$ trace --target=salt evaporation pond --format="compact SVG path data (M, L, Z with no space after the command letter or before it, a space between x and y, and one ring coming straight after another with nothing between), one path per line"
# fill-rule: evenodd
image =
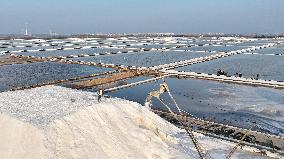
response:
M191 47L181 48L173 49L175 50L179 50L194 51L198 51L215 52L226 52L239 50L249 48L245 46L236 46L232 45L228 46L220 45L210 45L208 46L195 46Z
M104 68L92 66L73 65L60 63L46 62L41 63L24 64L16 65L8 65L0 67L0 92L10 90L10 89L22 86L27 86L35 84L39 84L51 81L64 79L93 74L113 70L109 68Z
M259 50L255 51L254 52L254 53L265 54L284 54L284 44L280 44L282 45L279 45L269 48Z
M90 49L81 49L63 50L45 51L28 52L20 53L15 53L18 55L30 56L41 57L55 57L64 56L73 55L88 54L92 54L106 52L115 52L122 51L122 49L110 48L94 48Z
M136 44L127 44L131 46L125 46L128 48L140 48L153 49L151 48L155 49L170 48L178 46L175 44L169 44L165 43L161 44L145 43L138 43Z
M99 63L99 62L103 63L112 64L121 64L129 66L139 66L149 67L151 66L165 64L173 62L178 61L195 58L209 55L211 54L205 53L188 52L184 52L164 51L165 52L159 51L153 51L149 52L129 53L122 54L108 55L92 57L75 58L72 60L82 61L86 61L90 62L90 61Z
M241 73L245 78L256 78L257 74L260 74L259 79L269 80L284 81L284 56L270 56L250 55L234 55L236 56L225 57L227 58L222 58L197 64L187 66L178 68L176 70L180 71L193 72L199 72L213 74L217 74L218 69L221 69L228 73L228 75L233 75L237 73Z
M182 109L200 118L208 120L246 128L250 128L254 121L258 125L254 129L270 132L284 136L284 91L267 88L262 88L238 85L221 83L210 81L186 79L181 79L167 78L166 80L175 99ZM122 98L144 104L146 98L149 92L159 88L159 84L161 84L163 80L158 80L158 81L129 88L108 93L110 96ZM165 94L160 97L170 104L171 108L177 111L175 108L168 95ZM153 106L159 108L166 109L159 101L153 99Z
M249 41L238 43L234 43L230 45L241 46L251 47L254 46L259 46L266 45L266 44L275 42L277 41L267 40L259 40L255 41Z

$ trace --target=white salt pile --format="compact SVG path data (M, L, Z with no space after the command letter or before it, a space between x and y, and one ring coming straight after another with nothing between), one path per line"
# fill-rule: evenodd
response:
M198 158L197 154L190 140L183 131L162 119L144 107L136 103L120 99L103 99L101 103L97 103L96 95L94 93L86 92L55 86L46 86L44 87L20 91L0 93L0 158L11 159L69 159L71 158L82 159L90 158L95 159L139 159ZM225 158L229 151L234 145L224 141L220 141L198 134L198 139L206 150L209 150L213 158ZM266 158L256 153L252 153L253 149L236 151L232 158Z

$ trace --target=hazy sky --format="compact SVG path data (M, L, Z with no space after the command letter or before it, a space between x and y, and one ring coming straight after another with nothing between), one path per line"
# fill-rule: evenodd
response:
M128 33L139 32L151 32L200 33L216 32L233 33L284 33L284 0L0 0L0 34L13 33L23 33L24 23L28 22L32 33L47 33L51 30L62 34L79 33L119 33L124 32Z

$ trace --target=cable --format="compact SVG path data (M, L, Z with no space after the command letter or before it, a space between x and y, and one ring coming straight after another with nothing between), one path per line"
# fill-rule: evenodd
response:
M226 158L226 159L230 159L233 154L236 150L243 142L243 141L247 136L249 132L248 130L242 137L240 141L234 146ZM254 124L253 124L249 130L251 130L254 126Z
M182 121L180 121L176 114L172 111L168 105L163 102L159 97L158 99L170 112L179 123L186 131L187 133L190 137L197 151L199 156L201 159L205 159L206 157L204 156L206 156L202 150L200 145L194 135L192 131L192 129L188 128L184 125Z
M211 158L210 154L203 151L205 149L201 147L200 143L198 143L198 142L194 136L192 132L192 129L190 130L192 134L191 133L192 137L192 140L195 139L196 148L200 149L199 150L200 156L201 158L201 155L204 157L206 156L206 154ZM183 114L181 109L178 105L176 101L172 95L170 90L167 84L166 83L165 81L166 86L167 90L167 91L169 95L173 101L176 107L181 115ZM189 114L192 116L194 115ZM204 154L201 154L202 152ZM186 129L185 126L184 128Z

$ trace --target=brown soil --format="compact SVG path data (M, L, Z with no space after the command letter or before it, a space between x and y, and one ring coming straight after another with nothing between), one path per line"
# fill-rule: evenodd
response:
M46 61L42 59L32 58L22 57L6 56L1 56L0 59L0 66L6 65L19 64L24 64L37 62L41 62Z
M75 88L87 88L96 86L113 82L137 76L149 74L150 73L146 71L132 70L131 70L123 72L114 74L113 75L101 78L89 80L86 81L76 82L74 85Z

